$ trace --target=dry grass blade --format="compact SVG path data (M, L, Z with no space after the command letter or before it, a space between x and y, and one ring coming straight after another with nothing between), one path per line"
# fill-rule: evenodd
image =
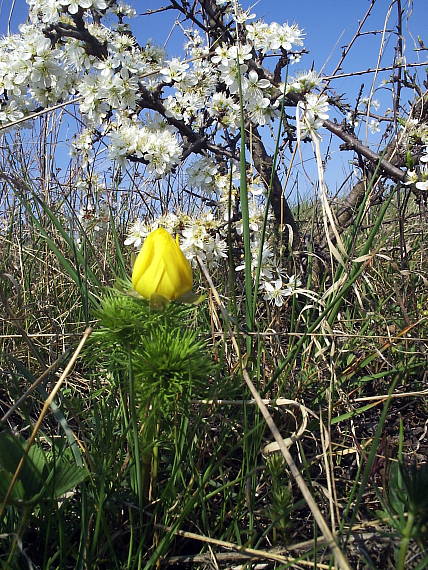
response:
M34 391L37 386L57 370L60 366L62 361L62 357L60 357L51 364L32 384L25 392L9 409L0 420L0 423L4 423L29 395Z
M229 542L209 537L186 531L176 530L166 527L162 525L156 524L156 527L167 531L171 531L175 534L186 538L231 549L243 554L253 557L276 561L289 564L294 563L313 568L314 564L313 562L286 556L275 552L249 548ZM330 569L334 570L331 565L317 563L317 568L324 569Z

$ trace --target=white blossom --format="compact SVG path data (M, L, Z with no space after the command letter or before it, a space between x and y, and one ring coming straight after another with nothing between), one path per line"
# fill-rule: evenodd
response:
M307 136L312 130L314 131L318 130L322 125L324 120L328 119L328 101L326 95L319 95L315 93L307 93L305 96L305 100L298 103L297 112L304 111L301 120L301 136Z
M233 45L229 47L227 52L228 56L227 62L222 61L222 64L227 66L228 65L234 66L244 64L246 60L250 60L252 57L252 47L249 43L244 45Z
M270 28L268 24L264 22L254 22L256 23L246 25L247 37L253 44L256 49L260 49L265 52L269 51L270 47Z
M129 77L123 78L120 74L116 74L103 78L100 82L102 86L103 95L108 104L115 109L135 109L138 86L138 80L134 77Z
M380 122L375 119L371 119L368 124L368 127L371 133L374 134L380 132Z
M192 186L198 187L206 191L213 191L215 188L215 178L218 173L218 166L210 157L203 157L194 161L187 169L187 176L189 184Z
M134 155L147 161L149 170L156 176L165 175L179 160L181 152L181 148L174 133L166 128L151 126L143 126L136 120L124 119L117 124L109 134L111 143L109 149L111 157L123 163L128 155Z
M255 278L258 272L261 284L266 280L271 280L273 277L273 273L275 269L274 260L274 255L266 241L263 246L260 262L259 261L260 251L261 245L258 239L254 238L251 242L251 253L252 257L251 262L251 270L253 278ZM241 264L235 268L237 272L244 270L246 264Z
M263 298L268 301L274 302L277 307L281 307L284 303L286 298L292 295L295 291L301 284L301 281L293 275L288 278L288 282L284 283L282 277L276 280L271 282L267 281L263 283L263 287L265 291Z
M108 209L103 205L98 206L98 214L94 205L87 205L87 206L80 208L78 216L79 223L85 232L91 231L100 232L105 226L109 220L109 214Z
M165 100L164 105L167 112L167 116L170 116L188 123L196 118L199 110L205 107L205 99L196 92L190 92L183 93L180 91L176 91L175 95L169 95Z
M7 123L16 121L24 117L24 113L21 107L16 99L10 101L2 109L0 106L0 123Z
M185 241L183 242L182 247L183 249L187 250L204 249L204 242L207 236L207 231L204 225L195 221L184 228L182 232Z
M370 105L374 110L378 110L380 106L380 104L378 100L369 98L370 97L362 97L359 103L359 107L364 110L368 110L367 109Z
M30 7L30 18L33 23L41 20L45 24L49 24L56 23L59 19L61 6L57 0L27 0Z
M265 125L272 118L274 109L271 104L270 99L266 97L261 96L253 99L251 101L247 102L246 107L250 114L251 120L259 125Z
M171 61L167 62L167 66L163 67L160 72L164 77L164 81L167 83L177 82L181 81L184 77L189 65L181 61L177 58L173 58Z
M280 307L284 304L285 300L291 293L290 288L284 287L281 277L273 282L265 281L263 285L265 292L264 297L263 295L264 300L271 301L278 307Z
M187 217L182 215L177 215L173 213L168 213L158 218L157 223L158 227L163 227L168 231L173 234L177 232L177 229L180 224L182 220L187 222Z
M423 164L420 169L420 176L421 180L417 181L415 185L418 190L420 190L424 191L428 190L428 164Z
M112 8L115 12L118 16L119 15L131 18L136 16L136 9L123 2L119 1L114 5L113 4Z
M77 14L79 8L83 8L85 10L90 8L98 10L105 10L107 7L105 0L60 0L60 3L65 6L67 6L67 9L70 14Z
M420 190L424 191L428 190L428 180L424 180L426 181L420 181L415 184L416 188Z
M248 85L248 81L244 74L247 71L248 67L245 63L240 65L228 66L220 65L218 69L219 69L222 81L226 84L231 94L235 94L239 93L239 85L240 83L243 92L247 89Z
M223 92L216 92L208 103L207 109L209 114L219 120L220 123L226 127L233 128L237 128L239 124L239 117L238 112L240 108L239 104L235 102L234 99Z
M206 242L204 248L206 258L208 262L215 265L222 259L227 258L227 248L228 250L227 242L219 235L221 234L216 233L215 237L211 237Z
M406 174L406 180L404 183L404 185L412 185L419 181L419 178L417 172L414 170L408 170Z
M322 79L316 72L311 70L307 72L302 72L298 74L293 78L289 82L288 88L293 91L301 93L306 93L321 85Z
M142 223L138 218L131 226L129 230L128 236L125 240L123 245L133 245L137 250L141 247L144 240L150 232L150 228L143 221Z
M264 214L263 210L258 207L254 202L249 202L249 226L250 230L256 232L260 229ZM236 223L236 230L239 235L243 235L243 221L242 219Z
M247 92L257 91L265 89L272 86L271 85L270 81L264 78L260 79L256 71L255 70L251 70L248 75L248 79Z
M251 9L245 10L244 10L240 7L238 3L236 3L235 6L234 18L237 23L242 24L249 20L256 18L256 14L255 13L251 13Z
M223 43L215 48L214 52L215 54L211 59L212 63L216 64L220 64L224 66L227 66L229 62L229 47L228 45Z
M420 157L420 162L424 163L428 163L428 144L425 148L424 154Z
M61 59L64 65L71 68L75 71L88 71L92 63L93 57L89 56L83 46L83 45L75 41L71 41L69 40L66 44L66 48L61 54Z
M246 25L248 39L251 40L255 48L265 52L282 48L288 51L294 46L299 46L303 45L303 32L295 25L290 26L286 23L282 25L274 22L269 25L263 22L258 22Z

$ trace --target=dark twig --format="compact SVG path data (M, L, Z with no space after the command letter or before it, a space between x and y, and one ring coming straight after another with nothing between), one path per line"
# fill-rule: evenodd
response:
M323 123L328 130L343 140L346 144L347 149L356 151L370 161L374 166L379 165L384 174L396 181L403 182L405 179L405 173L380 155L376 153L366 146L353 134L347 131L340 125L329 120L325 120Z

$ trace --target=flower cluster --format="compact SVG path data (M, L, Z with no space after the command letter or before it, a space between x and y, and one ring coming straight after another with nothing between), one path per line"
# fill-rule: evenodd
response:
M219 44L210 58L200 58L208 52L199 35L189 34L190 40L186 44L186 49L193 60L192 65L175 58L168 61L160 71L164 83L170 85L173 90L163 101L167 116L194 125L219 127L234 130L239 127L239 115L241 94L244 109L254 124L263 126L279 115L280 100L278 96L283 92L262 72L252 68L246 63L254 58L255 50L260 50L265 54L272 50L284 49L289 51L293 46L301 46L303 34L297 26L281 25L274 23L269 25L259 22L245 26L247 42L240 45ZM316 75L307 74L307 82L302 77L300 89L314 87L320 82L315 79ZM240 18L241 22L245 22L252 17L242 11ZM205 113L209 113L210 121L206 121Z
M175 57L167 59L164 50L150 44L139 45L124 19L135 16L135 9L117 0L29 0L30 23L20 27L20 33L0 40L0 125L20 120L35 109L77 98L84 125L83 133L74 138L75 150L89 160L91 147L95 139L108 136L109 158L123 164L129 156L146 163L149 172L159 177L166 175L177 166L186 154L184 147L188 143L185 126L202 132L213 141L226 131L228 136L239 128L241 108L255 126L268 126L278 115L283 92L295 91L305 95L304 113L313 130L319 127L327 109L326 97L314 94L321 81L315 72L298 73L286 86L274 81L271 74L260 65L269 52L287 53L288 61L297 61L300 53L291 51L303 45L303 33L296 24L254 21L255 15L245 11L237 3L221 2L225 24L235 21L242 27L241 43L219 43L210 54L208 46L197 30L183 30L187 38L185 49L190 60L185 61ZM213 187L221 173L209 168L201 179L195 163L187 172L192 184ZM108 18L110 28L102 24L103 18ZM151 109L149 116L141 116L146 108ZM49 35L49 29L62 30Z
M282 25L274 22L270 24L262 22L246 25L247 35L248 39L253 43L255 49L261 50L264 53L273 50L277 50L281 48L287 51L291 50L295 46L303 46L303 32L295 25L289 25L286 23Z
M216 180L218 173L218 165L209 157L205 156L194 161L187 169L187 176L190 186L196 187L200 189L206 194L210 194L216 191Z
M408 171L407 175L407 179L404 185L412 185L414 184L417 189L423 191L427 191L428 189L428 157L425 156L420 159L422 163L419 169L419 174L414 170ZM426 158L427 160L423 161L423 158Z
M111 132L109 132L110 144L109 148L110 156L120 163L124 163L127 156L132 155L142 159L147 162L149 170L156 177L160 177L170 170L179 160L181 152L181 147L172 129L165 124L153 122L144 125L135 117L122 117L112 128Z
M286 87L286 91L287 93L291 92L302 93L302 94L307 93L315 89L320 87L322 83L322 79L317 72L311 70L307 72L300 72L290 79Z
M44 106L68 97L70 92L74 89L74 76L65 72L68 68L67 62L65 62L61 50L52 48L50 40L46 38L40 29L33 25L26 25L21 27L21 33L9 36L0 40L0 121L5 123L19 119L40 105Z
M137 148L136 155L149 163L149 170L159 175L166 174L178 161L182 151L171 128L160 128L158 133L152 128L142 124L138 116L137 102L142 89L154 90L162 80L159 69L164 60L164 51L149 44L140 47L124 24L119 24L116 30L103 27L95 17L95 13L112 14L121 19L134 15L135 11L122 2L107 3L103 0L30 0L30 24L21 26L19 34L11 35L0 40L0 126L19 120L35 109L51 105L78 96L80 111L88 129L74 139L76 152L83 150L88 157L93 140L92 132L95 128L104 135L111 134L110 157L120 161L133 152L131 141ZM46 24L59 25L71 30L73 26L72 16L83 12L87 35L105 51L101 57L89 51L83 40L74 37L74 32L55 45L46 33ZM134 131L138 131L137 141L132 138Z

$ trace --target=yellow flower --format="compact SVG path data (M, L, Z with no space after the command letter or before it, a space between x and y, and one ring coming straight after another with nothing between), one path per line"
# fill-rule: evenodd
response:
M135 290L142 296L148 299L158 296L171 300L175 300L191 290L192 286L192 272L190 264L179 247L178 240L174 240L172 236L163 228L159 228L150 233L145 240L133 267L132 278L132 284Z

